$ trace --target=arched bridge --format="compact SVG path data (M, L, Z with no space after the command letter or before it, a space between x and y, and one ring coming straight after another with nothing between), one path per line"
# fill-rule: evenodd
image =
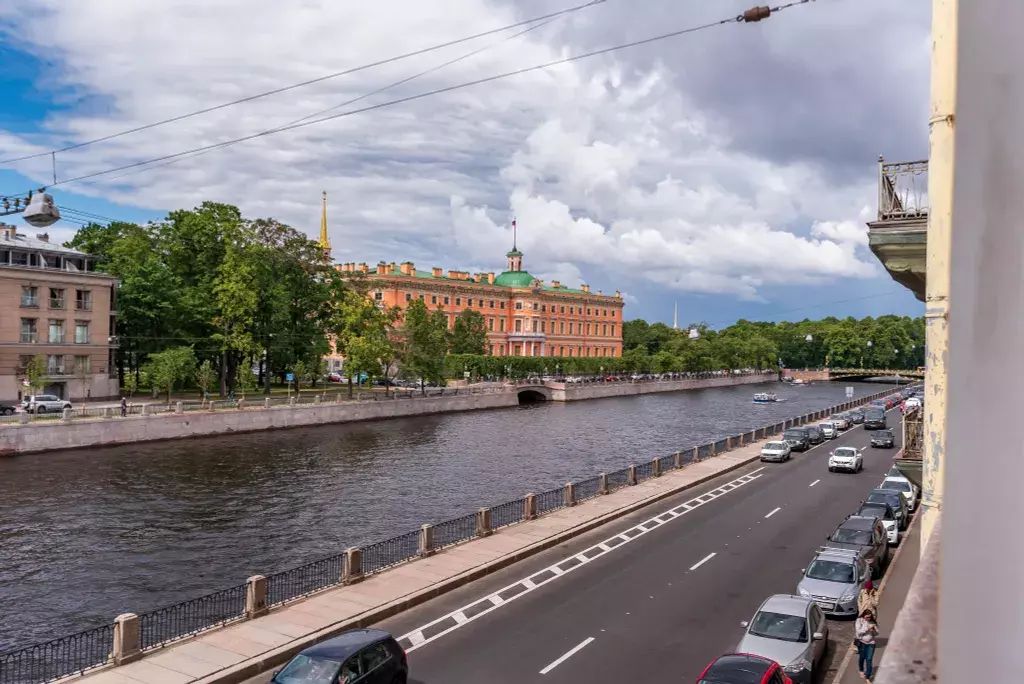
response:
M552 400L552 394L550 389L544 385L540 384L529 384L531 385L520 386L517 390L519 405L537 403Z
M924 370L898 370L876 369L855 369L829 368L828 373L830 380L845 379L863 379L877 377L893 377L898 375L902 379L914 379L923 380L925 375Z

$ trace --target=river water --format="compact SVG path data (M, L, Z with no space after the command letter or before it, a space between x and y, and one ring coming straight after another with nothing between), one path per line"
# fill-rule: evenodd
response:
M744 386L525 407L22 456L0 460L0 652L107 622L122 612L142 612L243 582L250 574L268 574L363 542L378 540L520 496L623 467L841 402L846 384L821 384L804 387L773 385ZM785 402L754 406L753 392L774 390ZM879 384L854 384L857 397L879 390Z

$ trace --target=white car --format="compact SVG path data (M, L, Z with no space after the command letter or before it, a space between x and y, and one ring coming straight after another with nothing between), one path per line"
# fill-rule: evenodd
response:
M33 413L59 412L66 408L72 408L72 404L65 400L61 399L55 395L34 395L26 396L22 401L21 406L23 411Z
M829 454L828 468L830 472L835 472L839 470L843 470L856 473L863 469L863 457L861 451L852 447L838 447Z
M817 425L825 439L836 439L839 435L839 431L833 422L823 422Z
M837 414L830 417L830 421L835 425L837 429L842 430L850 429L851 423L850 419L846 416L842 414Z
M791 447L787 442L781 441L770 441L765 444L760 453L760 459L763 463L767 461L782 462L791 459Z
M901 476L887 476L879 487L881 489L895 490L902 493L906 501L908 511L913 512L915 508L918 493L917 487L906 478Z

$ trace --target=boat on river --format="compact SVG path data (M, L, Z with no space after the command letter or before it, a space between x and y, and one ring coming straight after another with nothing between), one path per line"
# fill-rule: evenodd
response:
M779 401L778 397L773 393L756 393L753 398L754 403L773 403Z

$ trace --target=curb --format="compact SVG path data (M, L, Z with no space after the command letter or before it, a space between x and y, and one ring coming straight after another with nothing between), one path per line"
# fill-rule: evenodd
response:
M893 556L879 585L878 592L878 599L880 604L889 576L892 570L903 551L906 547L906 543L901 543ZM845 656L841 663L833 680L833 684L841 684L843 676L850 665L856 650L848 648ZM919 516L917 514L920 510L919 506L912 520L905 533L908 536L916 524Z
M190 684L237 684L285 662L309 646L349 629L362 627L375 623L428 601L578 536L684 491L694 488L760 460L758 453L718 471L676 488L661 492L613 511L515 552L466 571L461 574L392 602L369 610L353 618L330 625L290 643L270 650L243 663L226 668L201 678L191 680ZM184 643L178 640L174 646Z

